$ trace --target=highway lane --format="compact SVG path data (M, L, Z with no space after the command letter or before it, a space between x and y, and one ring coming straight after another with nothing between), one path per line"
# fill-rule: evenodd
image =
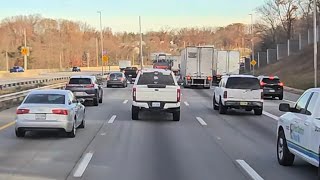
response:
M104 98L104 103L98 107L87 106L86 128L79 130L76 139L67 139L63 137L56 137L54 133L35 133L27 138L19 139L15 138L13 126L0 131L0 179L44 179L140 179L246 179L245 172L238 167L236 160L243 160L250 165L263 179L316 179L317 169L298 159L293 167L281 167L276 160L276 120L264 115L256 116L251 113L233 111L228 115L221 115L212 110L212 90L192 89L182 89L182 118L180 122L171 122L171 116L158 114L154 117L149 113L144 113L143 120L132 121L130 109L131 103L131 89L113 88L115 89L105 89ZM85 168L81 178L74 177L74 173L79 170L77 163L82 164L82 158L91 153L92 157ZM266 100L265 112L277 114L277 105L283 101L275 100ZM0 112L0 118L4 118L8 123L14 110L10 109L4 112ZM205 125L198 119L205 121Z

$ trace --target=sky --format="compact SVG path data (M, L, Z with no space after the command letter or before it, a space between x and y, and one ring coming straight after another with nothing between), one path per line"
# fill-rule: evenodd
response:
M121 32L125 31L132 32L139 32L139 25L138 16L141 16L142 22L142 31L156 31L165 28L200 27L214 27L223 26L237 22L250 24L250 13L254 14L257 7L263 4L264 0L29 0L25 1L17 0L6 0L1 2L0 13L0 20L12 16L21 15L40 14L42 17L58 19L65 19L85 22L96 28L100 27L99 24L99 15L96 11L102 11L102 21L103 27L110 27L115 32Z

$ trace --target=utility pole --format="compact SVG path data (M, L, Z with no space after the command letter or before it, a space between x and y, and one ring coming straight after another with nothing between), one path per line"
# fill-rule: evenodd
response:
M253 14L249 14L251 17L251 41L252 45L251 43L252 47L252 57L251 61L254 60L254 53L255 55L254 50L254 40L253 25ZM255 66L252 65L253 73L254 76Z
M100 34L101 48L101 58L102 70L102 75L104 75L104 74L103 71L104 72L103 68L104 70L103 65L104 67L103 60L103 39L102 24L102 12L100 11L97 12L100 14Z
M61 72L62 69L62 53L60 51L59 64L59 68Z
M98 45L99 41L98 43L98 38L96 38L96 65L98 68L99 64L99 43Z
M140 36L140 59L141 63L140 61L141 65L141 71L143 68L143 54L142 49L143 51L142 46L142 36L141 21L141 16L139 16L139 22Z
M27 54L25 54L24 57L24 70L27 70L28 69L27 62ZM24 27L24 47L27 48L27 39L26 34L26 30Z
M314 34L314 86L316 89L317 85L317 21L316 23L317 19L317 4L316 0L312 1L314 2L314 9L313 18Z
M6 50L5 54L6 64L6 71L9 71L9 63L8 56L8 52Z

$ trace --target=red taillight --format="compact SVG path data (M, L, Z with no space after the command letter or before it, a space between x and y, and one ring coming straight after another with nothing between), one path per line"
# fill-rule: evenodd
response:
M94 86L94 84L89 84L91 85L86 85L85 88L93 88Z
M68 110L62 109L53 109L52 112L53 114L64 115L68 115Z
M225 98L229 97L227 95L227 91L224 91L223 98L227 99Z
M177 89L177 102L180 102L181 98L181 90L179 89Z
M132 93L133 97L133 101L136 101L136 88L133 88L133 95Z
M189 76L187 76L187 80L191 80L191 77Z
M31 111L28 109L17 109L16 112L16 114L27 114Z
M263 82L260 82L260 86L264 86L268 83Z
M207 79L209 80L207 81L211 81L212 79L213 78L209 76Z
M284 83L281 82L277 84L280 86L284 86Z

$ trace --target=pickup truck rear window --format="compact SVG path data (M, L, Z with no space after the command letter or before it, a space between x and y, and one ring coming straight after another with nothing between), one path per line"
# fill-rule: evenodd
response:
M168 85L170 86L175 85L174 79L173 78L171 74L164 74L160 72L156 73L152 72L149 72L141 74L139 79L137 85L142 85L159 84Z
M269 84L277 84L281 82L279 81L281 80L277 79L264 78L263 77L262 82Z
M227 81L226 88L233 89L249 89L256 90L260 89L260 84L258 79L257 78L239 77L229 77Z
M71 78L69 82L69 84L91 84L91 79L89 78Z

